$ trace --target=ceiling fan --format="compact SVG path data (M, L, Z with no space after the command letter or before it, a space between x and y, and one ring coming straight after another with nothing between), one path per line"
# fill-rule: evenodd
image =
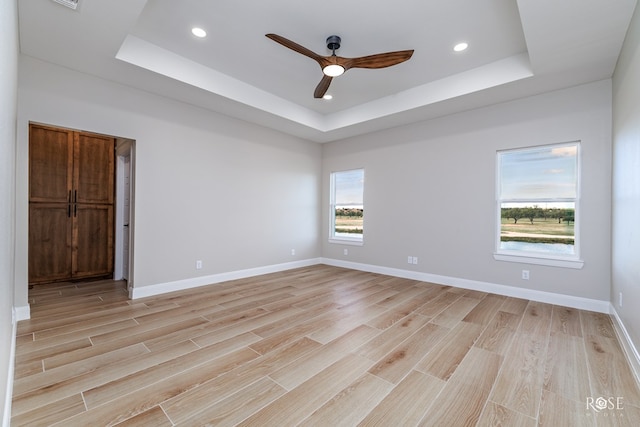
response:
M322 98L328 89L333 78L341 75L348 70L352 68L362 68L375 69L389 67L404 62L411 58L414 50L407 50L390 52L377 54L355 58L347 58L336 56L336 50L340 48L341 38L335 35L329 36L326 40L327 46L332 52L332 56L322 56L296 43L281 36L269 33L265 35L270 39L280 44L314 60L321 66L324 75L314 92L314 98Z

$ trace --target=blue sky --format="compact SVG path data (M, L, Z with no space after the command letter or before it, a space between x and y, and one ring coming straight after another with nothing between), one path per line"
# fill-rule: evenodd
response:
M575 198L577 194L577 144L571 145L549 146L533 149L500 152L501 199L546 199Z
M357 205L362 207L363 203L364 169L361 169L335 173L335 182L336 198L335 203L337 206L346 205Z

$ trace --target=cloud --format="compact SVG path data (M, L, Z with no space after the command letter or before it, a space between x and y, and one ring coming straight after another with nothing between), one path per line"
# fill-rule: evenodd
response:
M552 148L551 151L552 155L560 157L573 156L575 156L577 152L577 145L573 145L569 146L565 146Z

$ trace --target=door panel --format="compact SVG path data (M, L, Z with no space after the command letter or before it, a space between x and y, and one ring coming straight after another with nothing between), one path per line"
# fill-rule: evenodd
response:
M73 236L72 269L74 278L78 278L111 274L113 270L113 207L109 205L83 205L79 204L74 208L73 221Z
M30 129L29 149L30 161L29 202L50 202L65 203L70 202L70 191L72 186L73 150L73 139L71 134L67 131L33 125Z
M35 283L69 278L69 267L71 263L71 224L69 216L70 205L66 203L60 204L32 203L29 208L29 283Z
M74 148L75 167L74 172L74 202L81 203L99 203L112 204L114 189L114 139L101 136L82 133L76 133Z

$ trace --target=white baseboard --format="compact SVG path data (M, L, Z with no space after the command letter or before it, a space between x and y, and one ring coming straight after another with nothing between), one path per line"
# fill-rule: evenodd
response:
M640 354L634 344L615 308L613 304L610 304L610 314L613 319L613 322L616 333L625 353L631 367L637 383L640 385Z
M171 292L209 285L226 281L239 279L277 272L319 264L322 262L319 258L305 260L285 263L223 273L169 282L148 286L131 288L129 292L131 299L134 299L158 295Z
M30 318L30 307L28 304L27 306L23 306L15 307L15 311L16 321L27 320L31 319Z
M10 427L12 400L13 387L14 379L15 355L16 348L17 326L17 320L16 309L12 308L12 340L9 359L10 362L8 367L7 380L5 395L4 412L2 420L2 427Z
M385 267L326 258L322 258L322 263L329 265L376 273L445 285L461 288L486 292L558 305L609 314L610 301L604 301L534 290L472 280L420 272Z

